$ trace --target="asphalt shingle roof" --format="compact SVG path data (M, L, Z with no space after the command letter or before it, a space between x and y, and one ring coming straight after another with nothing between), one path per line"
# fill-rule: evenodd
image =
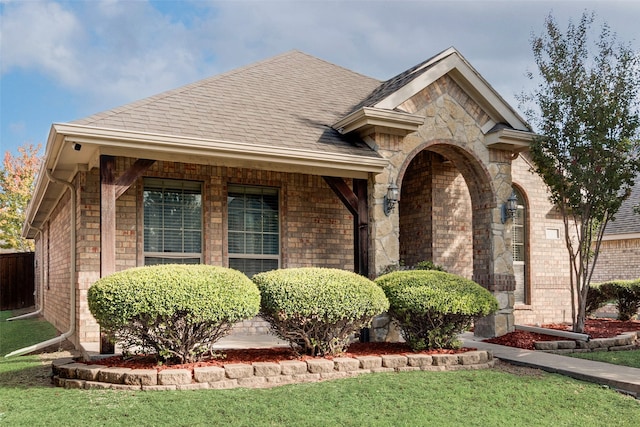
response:
M605 235L629 234L634 233L640 233L640 214L634 212L634 206L640 205L640 176L637 176L630 196L623 203L615 216L615 220L608 223L605 231Z
M258 63L215 76L117 108L90 116L71 123L101 128L255 144L375 157L380 156L360 141L341 135L330 126L343 117L378 87L381 82L298 51L291 51Z
M428 59L395 76L379 85L368 97L364 99L352 109L355 111L363 107L371 107L403 87L430 69L434 64L429 66L425 66L440 54L440 53Z

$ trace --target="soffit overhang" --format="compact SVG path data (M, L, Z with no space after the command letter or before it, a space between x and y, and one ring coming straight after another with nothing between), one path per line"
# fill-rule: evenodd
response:
M489 148L510 151L516 153L528 150L531 143L537 135L531 132L505 128L495 131L493 131L485 135L485 145Z
M54 124L50 132L43 163L37 179L33 197L28 207L23 232L24 237L33 239L67 189L63 184L51 181L47 176L45 169L57 180L70 182L79 171L87 171L99 166L100 156L105 155L187 163L268 170L283 172L365 179L371 174L381 173L389 162L376 155L362 156L324 151L317 151L230 141L213 140L101 128L72 124Z
M332 127L342 134L348 134L354 132L363 137L375 131L405 136L410 133L417 131L424 122L426 118L402 112L369 107L364 107L353 112L333 125Z

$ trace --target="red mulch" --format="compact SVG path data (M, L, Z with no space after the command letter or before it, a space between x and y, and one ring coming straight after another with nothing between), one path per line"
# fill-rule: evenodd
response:
M587 319L586 323L585 332L593 338L611 338L625 332L640 331L640 321L623 321L608 319ZM485 340L486 342L525 349L534 350L534 341L553 341L565 339L560 337L540 334L517 330L502 336ZM545 328L570 331L572 326L563 324L548 324L541 326Z
M257 349L229 349L219 351L214 358L201 362L186 364L158 365L153 356L135 356L124 359L121 355L98 360L91 363L111 366L126 367L136 369L191 369L195 367L216 366L233 363L276 362L287 360L297 360L301 361L312 359L312 357L299 354L287 346ZM604 319L587 319L585 332L593 338L610 338L629 331L640 331L640 321L623 321ZM406 344L402 343L370 342L372 343L353 343L341 357L376 356L387 354L415 354ZM486 340L487 342L514 347L533 350L535 341L554 341L564 338L521 331L515 331L502 336ZM425 354L453 354L476 350L475 348L463 348L459 350L447 350L425 351L418 353ZM542 327L563 330L570 330L570 326L562 324L549 324Z
M288 347L275 347L271 348L243 349L234 349L220 350L215 357L205 361L187 364L158 365L153 356L136 356L124 359L121 355L93 361L90 363L108 366L126 367L134 369L191 369L195 367L216 366L233 363L274 362L289 360L297 360L302 361L314 358L310 356L301 355ZM376 356L387 354L416 354L406 344L402 343L370 342L372 343L354 343L350 345L346 352L341 354L340 357ZM477 350L473 348L462 348L458 350L437 350L416 352L420 354L454 354ZM327 355L326 359L333 359Z

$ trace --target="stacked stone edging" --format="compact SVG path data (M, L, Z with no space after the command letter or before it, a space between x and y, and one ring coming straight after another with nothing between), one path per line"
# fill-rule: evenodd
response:
M456 354L397 354L378 356L338 357L331 359L311 359L304 361L290 360L278 362L255 362L251 364L233 363L220 366L194 367L192 371L188 369L136 369L81 363L69 358L55 360L52 364L53 382L56 386L68 388L89 389L159 390L223 389L241 387L254 388L350 377L362 374L382 372L425 371L437 371L490 368L495 364L492 353L480 350Z
M562 340L552 341L537 341L533 343L536 350L552 353L559 354L579 352L608 351L613 351L632 350L637 348L635 343L638 338L638 332L629 332L610 338L598 338L587 341Z

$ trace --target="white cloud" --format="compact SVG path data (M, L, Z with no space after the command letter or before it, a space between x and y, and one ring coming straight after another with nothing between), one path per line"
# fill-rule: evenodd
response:
M578 19L584 8L598 8L597 13L619 32L622 40L630 40L636 31L631 11L640 11L640 3L594 2L489 1L463 2L408 1L191 1L186 4L164 0L160 2L106 0L87 2L57 2L40 0L23 2L3 2L0 35L3 74L19 70L36 70L82 98L88 113L147 96L293 49L298 49L358 72L381 79L389 78L452 45L458 48L480 72L508 101L528 83L523 73L532 65L529 37L532 31L540 32L545 16L553 9L563 27L569 16Z
M72 85L78 81L79 77L77 69L78 64L74 47L75 41L82 37L82 28L74 15L68 11L64 10L59 4L51 2L23 2L21 3L5 3L2 19L2 30L0 34L0 41L2 48L2 57L1 72L4 74L16 68L28 69L35 68L46 74L50 74L54 76L65 84Z
M104 108L150 95L191 81L202 76L212 67L206 64L194 34L180 22L172 22L145 2L127 2L107 0L98 2L62 3L38 1L3 4L2 29L0 36L2 45L2 74L18 70L36 70L61 85L83 95L99 108Z

